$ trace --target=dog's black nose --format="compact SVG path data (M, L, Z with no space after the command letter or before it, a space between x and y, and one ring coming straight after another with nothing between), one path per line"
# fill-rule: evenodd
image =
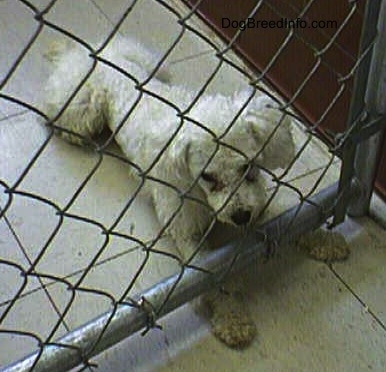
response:
M233 222L237 225L244 225L246 224L250 221L251 217L251 212L247 210L239 209L237 211L232 214L231 218Z

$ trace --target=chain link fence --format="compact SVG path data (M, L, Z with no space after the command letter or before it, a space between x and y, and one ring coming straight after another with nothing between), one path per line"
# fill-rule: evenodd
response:
M0 225L4 249L0 254L0 343L10 345L8 359L1 361L6 371L66 371L76 366L93 367L91 358L129 335L141 330L145 333L158 325L161 317L212 287L220 285L229 272L243 267L255 256L270 253L273 249L324 223L332 226L342 222L350 205L353 192L363 197L355 208L363 213L367 206L376 165L377 149L384 118L382 85L373 83L383 77L381 69L383 37L378 37L377 22L382 1L366 2L359 54L348 76L335 76L340 88L319 120L309 123L291 104L309 82L319 65L312 69L292 97L280 98L266 82L266 71L253 72L231 50L242 36L242 26L229 42L224 42L196 16L202 0L186 6L177 1L124 1L106 6L103 1L76 2L19 0L0 2L2 35L2 67L0 79L0 188ZM291 118L296 151L284 169L259 168L267 183L267 195L258 224L237 231L236 236L218 243L219 248L200 254L220 211L206 205L213 217L200 238L194 254L186 259L181 257L166 233L167 227L178 215L178 208L165 226L158 225L140 194L145 183L151 181L174 190L181 198L180 208L187 202L208 203L190 196L188 190L181 190L167 179L155 179L150 171L158 163L172 141L177 141L183 126L192 125L210 133L208 122L200 122L190 115L203 96L216 93L222 78L226 80L222 89L230 96L235 89L247 89L248 93L233 115L222 136L211 133L219 148L225 146L247 158L244 149L226 145L226 133L239 124L237 120L255 96L268 95L277 104L281 119L256 154L255 159L273 141L285 118ZM128 107L114 130L97 140L85 138L60 125L60 117L65 114L73 100L100 65L108 68L134 84L139 94L134 104ZM174 111L180 122L147 171L126 157L112 144L123 126L129 124L137 106L150 97ZM41 100L43 87L50 67L43 65L32 73L30 69L46 59L47 44L60 40L83 50L90 67L56 115L48 115ZM157 42L158 22L172 24L174 36L165 41L151 70L145 79L130 74L115 61L104 58L104 51L117 34L141 39L140 29L149 29ZM339 99L348 79L355 77L347 130L343 133L325 133L321 128L323 116ZM165 69L171 73L164 78L171 87L182 85L191 91L191 100L182 108L161 91L152 90L152 82ZM78 30L80 23L90 22L77 13L77 6L104 19L108 27L99 29L99 44L90 41L93 36ZM322 61L352 16L361 11L357 1L349 1L347 15L323 49L315 50L315 61ZM54 134L59 130L87 141L86 149L74 147L59 140ZM270 65L283 53L287 42L296 35L296 28L288 28L288 37L272 58ZM227 199L229 204L249 175L245 171ZM155 8L166 17L157 21L145 17L150 8ZM259 0L247 18L258 18L260 7L269 0ZM211 60L206 71L196 68L203 57ZM303 2L299 18L317 1ZM74 16L57 21L55 16L72 7L67 13ZM137 170L135 180L127 181L128 169ZM195 69L192 86L187 77L191 68ZM228 228L220 225L217 235L224 235ZM28 35L21 26L22 22L29 23ZM297 67L295 63L286 70L289 75ZM127 24L135 31L127 35ZM15 34L20 42L12 42Z

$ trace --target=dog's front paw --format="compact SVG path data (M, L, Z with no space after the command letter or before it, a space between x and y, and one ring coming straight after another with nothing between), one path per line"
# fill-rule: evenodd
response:
M231 348L241 349L251 345L257 334L256 326L244 304L241 298L233 293L217 292L216 294L212 293L206 296L205 301L208 305L211 311L211 316L210 320L213 334L221 341Z
M238 348L236 349L244 348L250 345L255 338L257 333L256 326L249 316L238 313L231 312L227 313L220 313L214 314L211 320L213 334L221 341L231 348Z
M311 258L321 261L328 262L341 261L347 259L350 254L350 248L345 239L340 233L318 229L307 234L300 238L298 242L300 248L306 251Z

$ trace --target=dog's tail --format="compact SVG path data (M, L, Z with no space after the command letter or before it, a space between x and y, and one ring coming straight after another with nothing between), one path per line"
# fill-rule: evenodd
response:
M128 38L118 35L107 45L105 52L109 56L112 50L113 55L116 51L127 60L139 66L149 74L153 73L157 69L155 76L157 79L165 83L170 82L171 78L171 75L165 62L158 66L158 65L161 60L161 54L153 50L147 48L141 43L134 39Z
M44 54L43 53L44 58L53 63L57 63L59 60L70 47L68 41L64 40L54 40L56 41L51 41L48 45L46 50Z

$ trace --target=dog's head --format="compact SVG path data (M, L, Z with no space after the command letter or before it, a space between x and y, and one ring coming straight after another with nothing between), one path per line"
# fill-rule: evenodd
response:
M251 105L240 115L231 128L227 128L240 105L237 97L219 105L222 107L214 107L220 99L216 99L207 110L202 122L206 124L209 130L195 130L195 135L190 143L186 160L191 176L196 179L199 186L203 191L210 207L214 210L219 221L239 226L247 224L260 215L267 201L267 197L264 173L268 170L286 167L293 158L293 143L288 121L269 98L261 97L252 100Z
M217 219L223 222L230 223L236 225L246 225L258 214L266 199L265 183L258 166L236 151L221 144L217 145L213 142L197 148L190 145L188 165L190 172L193 177L198 179L198 184L205 194L207 202L212 209L217 213Z

